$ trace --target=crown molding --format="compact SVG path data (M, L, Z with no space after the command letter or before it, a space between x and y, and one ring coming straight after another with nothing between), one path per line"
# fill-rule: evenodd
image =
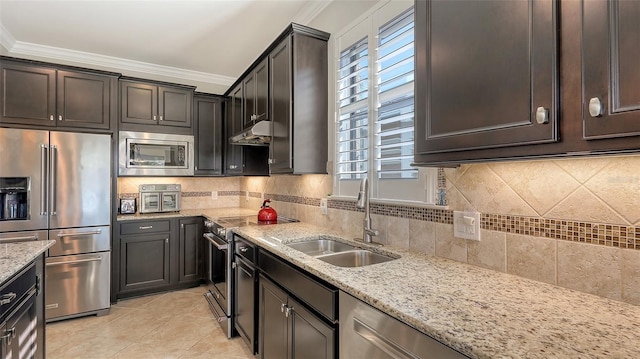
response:
M298 23L303 25L307 25L316 17L328 6L335 0L321 0L319 1L310 1L293 17L292 22Z
M84 67L96 66L124 72L130 71L147 74L163 76L218 85L229 86L234 83L236 79L232 77L196 71L132 60L86 52L42 45L18 41L15 41L8 31L2 27L2 44L12 55L16 54L61 61L69 61L79 64Z
M16 41L15 39L7 29L0 22L0 45L4 47L7 51L11 51L11 50L15 45Z

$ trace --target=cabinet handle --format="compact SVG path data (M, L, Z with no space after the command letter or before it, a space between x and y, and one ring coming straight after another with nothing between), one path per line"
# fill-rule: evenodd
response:
M549 122L549 110L543 107L538 107L536 111L536 122L539 124L545 124Z
M169 238L166 238L165 241L166 244L169 244Z
M151 229L154 227L152 226L140 226L139 229L142 230Z
M62 115L58 115L58 119L59 121L63 121L63 116Z
M55 115L51 114L49 119L51 120L49 121L54 121L54 116Z
M248 251L248 247L242 247L241 246L240 251L244 253Z
M6 330L4 335L2 336L0 336L0 341L3 341L7 339L11 339L15 338L16 329L14 326L13 328Z
M17 295L16 294L15 292L11 292L0 296L0 305L3 305L11 303L11 301L15 299Z
M281 306L281 312L283 313L285 312L286 304L282 303Z
M180 225L183 230L184 228L184 224L183 223Z
M289 307L287 306L285 310L285 317L289 318L288 317L290 316L292 311L293 311L293 307Z
M231 165L230 164L229 169L236 169L239 167L236 165Z
M268 164L274 164L275 162L275 160L270 158L268 160Z
M598 97L594 97L589 100L588 108L589 112L589 113L591 117L601 117L603 113L603 107L601 102L599 98Z
M163 115L159 116L159 120L162 121L163 121L163 116L161 116Z

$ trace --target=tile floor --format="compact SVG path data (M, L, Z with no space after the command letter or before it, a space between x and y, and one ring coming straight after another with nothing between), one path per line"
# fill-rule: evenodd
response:
M203 296L204 291L203 287L195 288L120 301L111 307L110 314L100 317L92 316L51 323L46 326L46 353L48 359L102 358L189 358L252 359L253 356L239 337L228 340L219 325L213 320L206 301Z

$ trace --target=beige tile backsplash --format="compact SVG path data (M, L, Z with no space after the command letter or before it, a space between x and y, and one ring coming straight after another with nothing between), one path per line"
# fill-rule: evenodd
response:
M498 271L640 305L640 245L628 245L630 249L618 247L615 240L608 240L609 231L629 231L629 238L637 238L640 225L640 156L625 156L474 164L446 169L448 210L474 210L490 217L519 216L529 218L543 228L546 220L554 220L557 225L564 226L565 219L572 226L585 225L586 230L599 227L601 237L608 239L594 242L600 244L581 243L569 235L555 236L539 231L540 237L519 234L508 229L482 230L482 240L478 242L455 238L450 222L435 221L372 214L372 226L380 231L378 241ZM198 208L236 206L259 209L262 195L275 197L272 204L280 215L298 218L306 222L342 231L351 237L361 237L363 213L348 207L330 208L327 216L320 213L319 200L332 193L333 179L327 175L279 175L268 177L202 178L179 179L184 191L238 191L239 195L219 196L217 201L206 197L183 197L184 208ZM150 180L125 178L118 180L118 193L137 192L137 185Z

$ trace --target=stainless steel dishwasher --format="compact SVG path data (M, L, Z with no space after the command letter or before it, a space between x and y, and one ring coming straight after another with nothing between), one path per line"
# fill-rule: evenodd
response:
M340 311L339 319L340 325L340 358L356 358L381 359L385 358L418 359L427 359L431 358L444 359L455 359L467 357L430 337L378 310L344 292L340 291L339 295Z

